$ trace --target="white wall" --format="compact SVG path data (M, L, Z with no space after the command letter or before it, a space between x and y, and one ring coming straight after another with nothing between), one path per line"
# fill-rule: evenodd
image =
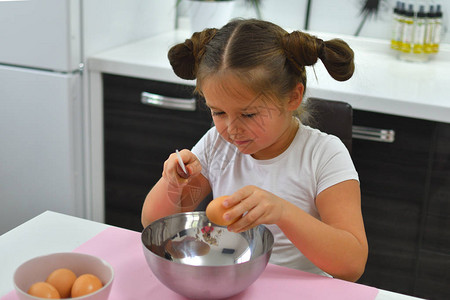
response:
M104 50L125 44L150 36L163 32L174 30L176 10L175 0L158 0L88 0L83 2L83 29L84 57L88 57Z
M364 0L312 0L309 22L309 30L319 32L327 32L354 35L363 18L360 13ZM262 18L266 20L271 21L287 29L304 30L307 0L261 0L262 4ZM385 39L389 40L391 33L391 20L393 7L395 6L396 0L380 0L380 3L378 15L371 18L365 23L359 35L366 37ZM417 6L423 4L427 7L431 4L441 4L443 12L443 36L442 43L450 43L450 34L448 34L450 6L450 1L446 0L402 0L404 2L413 4ZM255 17L255 11L243 0L236 0L237 2L234 12L233 17ZM179 12L182 17L185 13L185 9L186 3L182 3ZM185 2L189 0L182 0Z

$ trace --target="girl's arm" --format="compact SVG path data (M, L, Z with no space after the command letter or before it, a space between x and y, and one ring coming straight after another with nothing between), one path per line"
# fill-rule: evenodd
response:
M177 157L174 153L170 155L164 164L164 170L161 178L149 192L144 202L141 215L141 222L144 228L157 219L173 214L185 211L192 211L211 191L208 180L201 174L201 166L196 156L188 150L182 150L180 152L189 174L187 177L179 166Z
M349 180L337 184L328 188L319 194L316 199L316 205L320 214L321 220L316 219L293 204L270 193L253 186L247 186L235 193L226 201L229 207L237 204L230 213L230 219L249 211L242 219L229 226L230 231L243 231L260 224L276 224L302 253L319 268L335 277L351 281L356 281L364 271L368 253L368 246L361 211L359 183L355 180Z
M368 246L361 211L360 191L359 184L356 180L350 180L335 185L323 191L316 197L316 204L321 218L321 222L299 209L289 208L284 210L284 215L279 219L278 225L299 250L318 267L334 277L352 281L356 281L363 274L368 254ZM286 206L293 206L290 202Z

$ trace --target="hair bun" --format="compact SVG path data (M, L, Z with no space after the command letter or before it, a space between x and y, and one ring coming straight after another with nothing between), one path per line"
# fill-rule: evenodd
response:
M282 42L288 60L296 69L300 69L306 66L311 66L315 64L319 58L321 59L328 72L335 80L342 81L348 80L353 75L354 69L354 53L347 43L340 39L333 39L328 41L324 41L314 36L299 31L295 31L290 34L286 34L283 38Z
M351 78L354 72L354 51L350 48L346 42L340 39L333 39L328 41L324 42L324 52L321 59L329 74L336 80L341 81L345 81Z
M197 72L199 63L205 51L205 47L214 36L217 31L215 28L204 29L202 32L195 32L190 39L186 39L184 43L177 44L170 49L168 53L168 58L173 70L175 74L181 78L191 80L196 79Z
M174 46L169 50L168 54L168 58L174 72L178 77L185 79L192 80L196 78L195 58L192 51L192 48L188 46L190 40L186 40L186 42L182 44L178 44Z
M288 59L292 62L292 60L297 64L302 67L307 66L311 66L315 64L318 60L319 54L322 50L323 46L323 42L310 35L299 31L293 31L293 33L287 34L283 37L283 46L286 53ZM322 42L321 44L318 41Z

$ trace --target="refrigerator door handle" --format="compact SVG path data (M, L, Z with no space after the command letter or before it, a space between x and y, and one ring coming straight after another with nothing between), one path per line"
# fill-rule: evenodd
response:
M176 98L165 96L160 95L147 92L141 92L141 103L147 105L154 106L162 108L177 110L190 111L196 111L196 99L194 98L189 99L183 98Z
M356 139L359 139L375 141L381 142L392 143L395 141L395 131L391 129L380 129L368 127L354 125L352 128L352 137Z

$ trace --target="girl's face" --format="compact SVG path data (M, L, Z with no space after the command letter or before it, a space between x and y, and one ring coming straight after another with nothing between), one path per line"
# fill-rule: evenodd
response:
M221 136L227 141L237 147L239 151L246 154L250 154L256 159L269 159L277 156L287 149L295 136L298 124L292 115L292 111L296 110L301 101L301 94L297 95L299 99L285 99L280 103L278 99L268 100L267 96L262 93L258 94L248 89L235 77L231 75L224 75L222 76L214 76L205 80L203 84L202 91L212 115L216 128Z

